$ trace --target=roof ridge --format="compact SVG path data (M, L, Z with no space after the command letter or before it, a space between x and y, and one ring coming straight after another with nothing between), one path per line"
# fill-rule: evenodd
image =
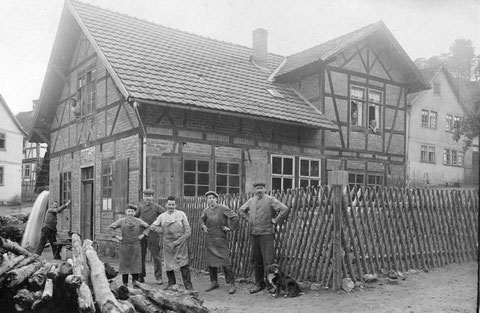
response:
M195 33L180 29L168 26L131 15L113 10L109 8L102 7L78 0L66 0L73 4L75 3L99 9L100 10L107 11L111 13L123 16L156 26L157 27L161 27L170 30L183 33L189 35L195 36L201 38L225 44L244 48L249 49L253 49L248 46L213 38L204 35L200 35ZM272 52L268 52L268 54L280 57L284 57L286 56L276 53Z
M288 58L293 57L300 54L305 53L305 52L316 48L321 45L325 45L332 41L337 40L341 38L346 37L354 33L359 32L365 29L374 25L378 25L385 24L381 20L380 21L373 23L371 23L367 25L360 28L358 28L347 33L333 38L318 44L312 47L303 50L293 54L290 55L286 57Z

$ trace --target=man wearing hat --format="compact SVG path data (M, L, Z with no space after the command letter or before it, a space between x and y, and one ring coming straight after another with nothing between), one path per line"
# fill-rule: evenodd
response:
M150 251L154 265L154 274L157 282L160 286L162 283L162 269L160 253L162 241L161 240L161 236L153 231L149 236L142 239L141 242L141 249L142 271L139 281L143 283L146 275L145 266L145 261L147 250L147 246ZM165 209L153 201L153 197L154 191L151 189L145 189L143 192L143 202L140 204L135 216L150 225L156 220L159 215L166 211Z
M207 207L204 209L200 218L200 225L206 236L205 244L206 248L206 262L209 269L211 285L205 291L210 291L219 288L217 273L218 267L222 267L225 275L225 282L230 285L229 293L233 294L236 290L234 283L235 280L232 267L229 256L229 243L227 239L227 232L233 231L238 227L239 221L238 215L232 210L226 206L217 204L218 194L213 191L207 191L205 195L207 202Z
M255 192L255 196L246 201L239 210L239 215L248 222L250 231L252 244L251 249L251 261L253 264L255 279L255 286L249 293L255 293L265 289L267 283L264 279L264 268L269 265L274 263L275 254L274 247L274 226L282 221L287 217L288 209L285 205L272 196L265 194L265 188L266 184L263 182L257 182L253 184Z

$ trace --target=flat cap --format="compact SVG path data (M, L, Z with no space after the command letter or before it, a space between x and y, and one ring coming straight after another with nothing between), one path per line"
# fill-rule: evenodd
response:
M132 209L136 211L137 210L137 206L136 206L132 204L127 204L127 209Z
M208 197L206 196L212 195L216 197L217 198L219 198L219 195L214 191L208 191L205 193L205 197Z
M261 186L265 187L266 185L266 183L264 182L255 182L254 184L253 182L253 187Z
M154 194L154 190L150 189L145 189L143 192L143 194Z

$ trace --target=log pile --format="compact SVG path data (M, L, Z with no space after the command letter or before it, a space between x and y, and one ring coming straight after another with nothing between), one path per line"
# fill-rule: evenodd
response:
M132 289L116 281L119 277L114 277L118 274L112 266L100 260L90 240L84 240L83 245L79 235L72 234L72 259L55 263L49 263L10 240L0 237L0 295L0 312L57 312L104 313L108 312L129 313L179 312L184 313L208 313L208 309L204 306L197 293L180 289L172 290L162 290L137 282Z

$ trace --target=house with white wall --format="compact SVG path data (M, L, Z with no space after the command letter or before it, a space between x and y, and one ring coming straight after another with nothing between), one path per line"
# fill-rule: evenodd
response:
M16 202L21 200L21 188L22 178L21 178L23 150L23 139L28 136L15 117L2 96L0 95L0 174L0 202Z

